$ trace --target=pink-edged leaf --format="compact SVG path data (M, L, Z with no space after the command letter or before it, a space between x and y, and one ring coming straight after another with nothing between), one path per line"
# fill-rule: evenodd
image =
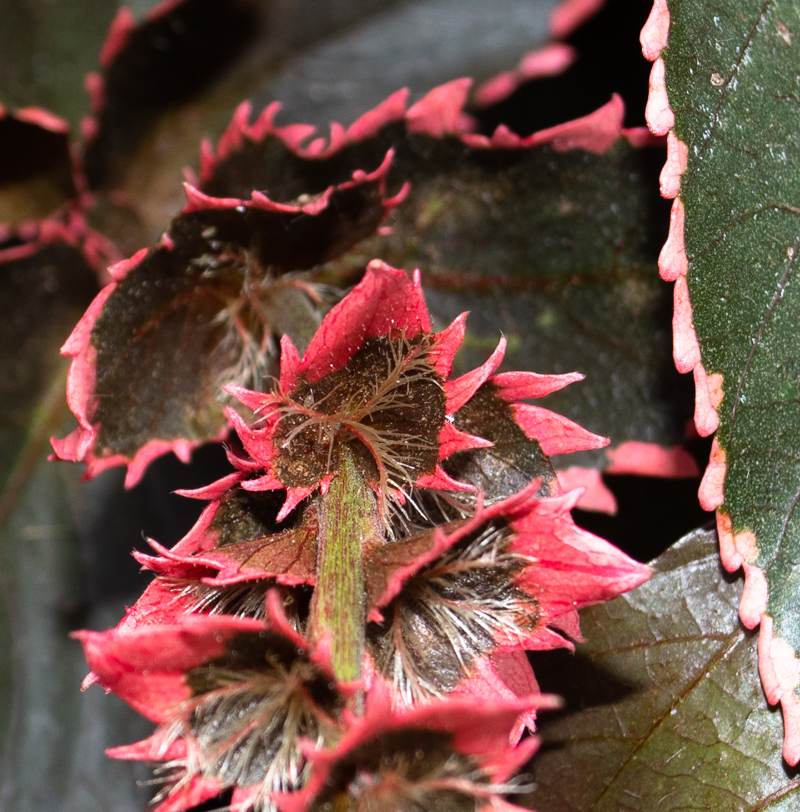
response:
M316 521L307 520L298 527L268 536L232 543L202 555L203 562L219 569L218 573L204 581L209 584L225 585L258 579L273 579L278 583L286 585L313 584L316 570L316 544L318 529Z
M172 549L166 549L153 540L149 541L157 555L133 554L143 567L171 580L203 582L211 586L222 587L248 581L276 582L288 585L313 582L317 526L315 514L311 513L295 526L282 531L277 518L283 495L269 491L250 491L243 487L239 476L233 476L230 486L205 509L193 527ZM152 619L166 613L172 619L174 612L190 611L191 596L182 596L174 588L156 578L129 613L138 618L144 614L149 622L167 622ZM164 601L164 607L158 607L159 599Z
M29 804L47 809L65 803L136 806L146 803L145 794L136 786L137 772L122 764L110 764L102 755L102 748L120 736L131 737L145 735L149 724L121 705L106 705L101 691L88 699L76 691L86 667L78 644L67 639L67 631L75 621L69 611L84 594L86 611L80 615L93 623L104 624L85 588L88 571L77 571L64 562L76 561L85 515L76 505L75 477L45 461L49 435L70 426L71 420L64 396L67 361L58 357L58 349L98 289L95 275L80 247L56 240L45 244L33 243L33 251L0 262L0 302L4 303L0 326L0 523L2 554L0 633L6 642L7 656L0 657L0 682L3 740L15 743L3 753L4 786L2 806L18 810ZM81 758L81 766L63 754L77 751L84 736L95 739L94 763ZM98 788L91 802L84 793L88 784ZM36 717L42 724L29 724Z
M208 506L192 530L173 548L173 552L184 554L200 553L268 536L280 530L275 518L284 496L268 491L249 491L233 483L213 502Z
M0 179L0 262L9 262L30 256L52 243L65 243L81 250L87 263L100 274L109 262L120 259L113 242L93 228L89 222L87 208L91 202L76 147L72 142L69 124L62 118L43 108L31 106L12 111L0 104Z
M310 267L328 258L375 229L386 211L382 195L386 165L370 175L363 174L330 190L321 203L274 204L265 198L235 200L192 197L160 243L112 269L116 281L103 291L63 349L74 358L68 385L70 404L81 424L72 438L55 446L61 457L87 462L89 477L112 465L129 464L128 485L136 482L151 459L171 449L185 460L195 445L223 436L228 428L220 401L224 384L256 385L272 371L274 334L288 332L303 340L315 326L316 316L308 286L280 272Z
M129 8L120 8L109 28L99 56L99 70L89 76L87 83L90 93L90 116L83 121L84 135L88 143L86 158L87 175L93 187L107 186L119 181L131 154L149 130L163 113L206 88L233 63L256 33L259 20L256 4L247 0L235 0L222 6L207 0L162 0L153 4L143 19L137 20Z
M798 245L798 109L784 101L791 96L800 64L800 46L794 34L800 24L797 6L791 2L747 2L722 12L705 0L687 5L657 0L641 36L644 52L653 61L647 114L652 131L667 135L667 158L659 180L663 197L674 198L669 233L658 262L662 279L673 283L674 362L681 372L692 372L695 386L695 427L703 435L714 434L710 459L698 494L703 509L716 510L722 563L730 572L743 568L746 578L739 609L742 624L751 629L760 624L759 669L768 700L782 705L785 726L784 755L790 765L800 764L800 574L795 564L800 554L797 515L800 450L795 369L800 332L795 318Z

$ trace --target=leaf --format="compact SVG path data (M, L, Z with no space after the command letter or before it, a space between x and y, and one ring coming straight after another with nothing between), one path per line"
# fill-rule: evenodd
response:
M662 193L675 197L670 234L660 259L662 277L675 283L675 360L680 371L693 371L697 388L696 424L701 435L718 429L699 496L704 509L717 509L722 561L730 571L744 566L746 581L739 610L743 623L750 629L761 623L760 669L768 699L783 704L786 725L785 756L792 765L800 760L800 611L797 599L800 582L800 519L796 510L800 488L800 412L796 266L798 250L800 111L796 102L796 77L800 70L800 12L794 2L744 2L729 10L705 1L665 3L659 0L643 33L645 52L655 60L648 111L651 126L661 133L670 130L668 159L662 177Z
M91 74L89 85L92 96L93 117L84 128L88 136L85 164L89 183L95 188L107 185L110 179L124 171L127 159L160 115L205 90L228 69L252 43L265 21L252 0L229 0L222 4L215 0L182 0L182 2L159 3L138 24L129 8L120 8L109 30L99 58L102 73Z
M780 717L766 706L758 684L754 659L756 636L738 626L735 609L740 584L720 572L714 532L698 530L684 538L654 562L655 576L637 590L581 613L581 626L587 640L568 664L551 654L539 655L533 663L543 691L553 690L568 697L564 712L540 715L538 726L544 744L531 765L537 789L526 797L526 805L543 812L604 812L700 809L787 812L798 807L800 779L782 762L779 743Z
M222 402L224 384L259 386L274 370L274 334L288 333L302 344L316 327L319 297L311 285L286 273L306 269L330 258L376 228L391 203L383 197L386 161L378 169L292 203L274 202L256 190L249 200L210 198L187 184L188 203L159 243L114 266L110 273L117 280L99 294L64 346L63 352L74 357L68 384L70 406L81 424L70 436L53 444L61 459L86 462L89 477L115 465L128 464L127 485L135 484L153 458L173 449L184 462L197 444L220 438L228 431Z
M112 159L107 186L124 190L149 243L158 237L164 223L180 204L174 185L182 167L195 163L197 143L209 133L221 133L233 107L244 98L252 99L257 110L279 99L286 104L285 121L308 121L326 128L331 120L347 124L389 94L405 85L417 98L437 84L470 74L480 81L514 65L528 50L545 44L551 35L559 0L499 0L491 5L475 0L431 0L409 4L391 0L306 0L290 3L236 0L235 7L256 7L257 18L248 47L241 47L234 61L200 93L180 99L171 108L150 119L148 135L121 159ZM127 107L112 101L125 114L110 124L103 151L110 152L130 143L125 124L138 116L137 107L129 98ZM127 85L149 87L148 71L127 78ZM214 31L205 43L205 52L215 51ZM188 32L189 37L210 32L202 28ZM113 237L121 241L125 234L115 227ZM122 135L119 142L110 136L112 129ZM97 215L105 216L106 204Z
M313 583L317 557L318 525L314 517L305 519L302 525L268 536L264 535L223 545L202 555L201 562L220 569L213 579L213 585L224 585L259 579L275 579L278 583L293 585L305 583ZM205 583L212 584L212 579L206 578Z

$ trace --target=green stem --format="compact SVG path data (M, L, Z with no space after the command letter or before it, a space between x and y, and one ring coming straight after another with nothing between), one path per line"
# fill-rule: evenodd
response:
M332 666L337 679L346 683L361 679L366 625L366 591L363 555L364 545L382 533L376 496L356 467L349 451L345 446L340 470L333 479L328 492L321 500L316 583L311 607L309 635L313 642L328 637L330 643Z

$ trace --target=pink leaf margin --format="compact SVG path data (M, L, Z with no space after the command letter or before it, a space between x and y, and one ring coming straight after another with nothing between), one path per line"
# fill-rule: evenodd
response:
M192 185L201 186L211 180L218 165L243 147L247 141L257 143L268 137L276 137L292 152L302 158L323 160L352 145L373 137L390 123L403 122L409 131L437 138L455 136L474 149L522 149L548 145L557 151L582 149L598 154L604 153L623 137L636 147L655 143L645 128L622 128L625 110L621 97L614 94L609 102L586 116L521 137L501 124L490 137L471 132L472 120L465 110L472 85L471 78L459 78L434 88L408 108L409 90L398 90L346 128L337 122L332 123L327 137L319 136L314 126L300 123L279 127L274 123L281 106L279 102L272 102L253 119L252 105L247 101L240 104L215 147L208 138L201 144L198 173L186 168L185 176ZM524 58L525 70L541 74L557 70L559 65L566 65L570 59L568 46L555 44L533 53ZM493 93L479 88L478 93Z
M0 264L21 260L33 255L49 245L61 242L77 248L90 266L100 277L109 262L120 258L112 242L102 234L90 227L86 217L86 211L92 202L83 170L79 151L74 144L70 144L71 177L76 197L64 201L53 211L41 219L27 220L14 224L0 222L0 243L15 239L22 244L0 250ZM0 119L11 118L69 138L70 127L67 121L43 108L32 106L12 110L0 103Z
M140 25L131 7L121 6L112 20L99 53L98 60L99 71L93 71L87 74L84 80L84 85L89 97L89 114L81 120L80 127L84 150L96 138L99 131L99 115L105 104L106 90L103 72L108 70L118 58L127 45L131 36ZM187 0L162 0L143 14L143 21L148 22L164 17Z
M61 349L61 354L73 358L67 378L67 399L69 407L78 420L78 427L64 439L50 438L54 453L51 459L86 463L85 479L91 479L109 468L124 465L128 467L124 486L131 488L139 482L149 464L155 459L172 450L182 462L188 462L194 449L208 442L222 442L228 434L229 426L225 426L217 435L202 440L174 439L152 439L131 456L123 454L104 454L97 449L98 425L92 423L97 405L95 390L96 374L96 351L91 342L92 332L107 300L115 291L121 281L148 256L151 250L172 250L173 244L167 233L154 248L143 248L131 257L116 263L107 270L114 281L105 286L96 297ZM385 198L386 178L391 164L392 154L390 150L378 168L371 172L356 171L349 180L336 187L330 187L312 200L295 205L275 202L262 193L254 190L250 200L210 197L188 183L184 184L187 202L178 216L200 210L245 210L249 208L282 213L294 213L314 216L328 208L333 192L369 183L377 183L383 200L383 217L402 200L405 190L391 198Z
M562 42L552 42L526 53L515 68L509 71L505 71L485 81L474 91L472 102L479 107L492 105L500 102L510 96L521 84L534 79L558 75L570 67L574 62L577 56L575 49ZM557 40L566 38L603 8L606 0L562 0L551 12L549 23L550 35Z
M559 75L569 68L575 61L577 54L574 48L563 43L549 43L543 47L529 52L523 56L515 69L503 72L481 83L474 91L473 102L477 107L486 107L500 102L507 98L525 82L540 78Z
M659 269L662 279L674 283L673 352L676 368L683 373L693 372L695 384L695 425L700 436L712 435L719 426L718 408L723 398L723 376L719 373L708 373L702 363L700 349L694 326L687 280L688 264L684 239L685 209L680 197L681 178L687 167L688 147L674 132L675 115L670 105L666 85L666 67L661 52L667 47L670 27L670 16L667 0L655 0L640 37L644 57L653 62L645 115L649 128L656 136L667 136L667 158L660 177L661 195L673 199L668 236L659 257ZM701 506L707 510L716 510L721 560L727 570L733 572L742 567L745 577L745 584L739 606L741 622L750 630L760 624L758 651L760 674L768 702L782 705L785 729L783 757L792 767L800 761L800 660L788 642L774 635L774 620L767 614L768 582L764 570L755 564L759 553L755 535L750 531L734 532L731 517L723 509L727 454L714 437L709 462L698 493Z
M558 39L562 39L571 35L574 31L602 9L605 4L605 0L562 0L551 13L550 22L551 35Z

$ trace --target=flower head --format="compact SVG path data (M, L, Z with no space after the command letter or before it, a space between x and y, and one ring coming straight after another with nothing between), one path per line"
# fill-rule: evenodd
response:
M637 586L649 577L649 570L606 542L574 525L569 512L580 492L548 498L538 498L536 482L518 494L477 511L473 518L460 520L402 541L369 550L368 605L370 625L366 642L375 672L392 685L396 699L403 704L459 692L485 695L485 685L509 683L503 676L513 664L517 683L526 684L520 661L510 662L497 657L519 651L571 646L568 636L580 639L577 608L606 600Z
M98 682L160 726L150 739L109 751L113 757L164 762L161 779L165 785L159 797L161 810L184 810L228 788L234 788L232 803L238 810L272 810L271 793L289 791L302 786L308 765L300 739L320 745L338 729L346 695L337 687L324 660L309 653L308 644L286 621L276 592L269 595L265 621L217 616L188 616L170 625L151 625L132 630L113 630L105 633L83 632L79 634Z
M451 477L439 463L455 453L491 447L492 439L458 429L457 413L494 374L504 355L504 338L483 366L451 381L453 358L464 337L466 313L439 334L432 331L417 273L413 278L376 260L371 263L363 280L326 317L301 360L289 338L283 338L280 379L276 391L266 394L231 386L226 389L259 416L253 427L232 409L228 413L251 459L238 461L239 467L252 473L260 467L266 473L241 485L250 490L286 489L287 497L278 519L284 518L299 502L319 488L324 492L338 471L342 449L348 444L365 479L370 483L386 509L387 503L404 504L415 487L474 492L477 486ZM559 430L567 424L578 432L579 441L571 446L582 448L603 446L606 441L558 417ZM528 429L529 415L524 411L514 412L523 433ZM499 404L509 387L497 386Z
M385 692L376 687L369 695L364 716L353 720L337 747L310 754L312 768L307 787L300 792L276 797L275 801L281 812L320 812L327 809L340 809L349 812L424 812L435 809L450 812L508 811L520 809L503 801L499 794L519 789L509 778L534 752L538 742L531 737L515 748L510 745L509 736L517 716L537 706L554 706L547 698L495 701L481 705L455 699L409 710L393 710Z

